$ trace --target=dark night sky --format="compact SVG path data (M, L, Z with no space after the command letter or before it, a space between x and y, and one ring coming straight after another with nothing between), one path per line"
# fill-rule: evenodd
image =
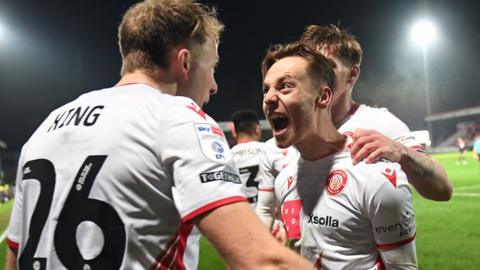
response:
M227 25L219 51L221 62L216 75L220 90L204 110L218 121L226 121L236 109L251 108L261 112L261 86L259 64L266 49L270 44L295 40L307 24L339 23L359 38L364 50L361 79L354 90L354 97L360 101L373 103L387 107L414 130L427 128L423 119L426 114L422 55L420 49L413 47L409 38L409 29L414 20L425 13L437 23L440 39L429 51L429 70L432 112L439 112L480 105L480 30L480 4L476 0L466 1L323 1L203 1L217 6L222 21ZM105 0L62 1L0 0L0 23L5 29L0 37L0 138L8 143L10 151L19 151L20 147L51 110L88 91L111 86L119 79L120 57L116 43L116 29L123 13L133 1Z

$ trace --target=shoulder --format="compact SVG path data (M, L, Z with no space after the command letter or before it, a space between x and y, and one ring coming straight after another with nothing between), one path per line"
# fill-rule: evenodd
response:
M215 126L213 131L219 133L223 133L223 132L216 122L207 114L191 99L186 97L170 96L169 101L165 109L166 110L164 116L168 117L168 121L176 123L181 123L188 122L197 123L200 128L202 127L201 123Z
M403 135L410 132L410 130L406 124L393 114L389 112L387 108L378 108L370 107L365 105L361 105L357 111L345 122L341 125L339 129L343 132L349 131L353 131L358 128L367 129L372 129L377 131L393 139Z
M272 138L263 143L263 151L268 158L274 160L278 159L276 158L279 157L283 157L286 155L287 151L287 149L283 149L278 147L275 142L274 138Z
M357 165L350 168L349 172L353 179L355 179L359 184L364 192L363 197L368 202L383 202L381 203L391 202L395 204L400 203L404 200L406 195L409 196L411 192L407 177L398 163L396 163L385 161L380 161L372 164L366 164L362 162Z
M283 185L287 180L287 179L292 177L296 179L297 177L298 166L296 163L292 163L290 164L289 164L279 172L278 176L275 179L275 186L278 187Z
M274 138L273 137L271 138L264 143L265 150L266 149L267 149L271 151L279 151L280 148L278 147L277 146Z
M405 123L392 113L386 108L384 107L380 108L370 107L362 104L355 114L356 115L358 114L359 117L373 118L386 121L391 121L397 124L406 126ZM376 124L373 121L372 124Z

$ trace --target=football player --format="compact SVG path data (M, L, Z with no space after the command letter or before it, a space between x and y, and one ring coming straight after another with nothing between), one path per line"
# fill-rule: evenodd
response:
M272 127L277 145L283 149L294 145L301 155L298 162L290 164L282 170L275 183L275 194L282 202L282 215L294 217L300 212L300 219L292 219L293 225L300 224L302 236L300 252L320 269L379 269L382 265L389 269L417 269L417 262L415 246L415 219L411 199L411 193L407 178L400 168L400 164L381 161L374 163L361 162L354 165L350 154L351 141L349 137L339 132L333 122L331 112L335 77L333 69L333 63L309 46L299 43L295 43L271 48L267 53L262 64L264 79L264 111Z
M251 110L238 110L232 116L233 128L233 135L236 141L236 145L232 147L231 151L233 160L238 168L241 180L246 190L247 198L254 208L257 200L259 178L259 174L260 158L263 154L264 149L263 148L264 143L259 141L261 136L261 131L259 119L257 113Z
M18 168L16 198L7 234L9 248L6 269L104 269L197 269L199 234L192 233L195 226L210 240L232 269L276 268L281 269L310 269L311 265L295 253L277 243L257 218L246 200L229 148L222 131L214 120L200 109L218 89L213 75L218 59L217 47L223 25L216 17L215 12L196 2L187 0L146 0L132 6L125 14L119 27L118 36L122 61L121 78L115 86L87 93L51 112L22 148Z

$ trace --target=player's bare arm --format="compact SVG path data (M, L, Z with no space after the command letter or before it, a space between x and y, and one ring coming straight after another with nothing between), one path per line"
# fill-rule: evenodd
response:
M312 265L298 255L284 247L275 240L270 233L255 215L250 206L244 202L240 202L230 204L217 208L198 218L194 219L194 221L202 232L217 249L232 270L235 269L313 269Z
M409 181L422 196L428 199L439 201L448 201L451 197L453 189L446 172L442 165L426 154L418 152L413 149L391 139L374 130L357 129L354 134L351 150L352 158L355 164L363 160L368 164L380 158L384 158L394 162L398 162L407 175Z
M17 250L11 249L13 248L8 247L7 249L7 253L5 269L8 270L15 270L17 269L16 264L17 254Z

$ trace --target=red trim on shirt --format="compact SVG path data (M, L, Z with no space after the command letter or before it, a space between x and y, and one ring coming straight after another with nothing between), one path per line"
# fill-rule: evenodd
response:
M19 243L13 241L7 238L6 239L7 244L10 248L11 249L18 250L19 246Z
M385 269L383 265L383 263L380 256L378 256L377 261L375 265L375 269L378 270L383 270Z
M383 244L378 244L376 245L378 249L387 250L389 250L397 248L403 245L407 244L411 242L415 239L416 235L416 234L411 237L412 238L405 239L401 241L393 243Z
M178 245L178 250L176 260L176 265L175 269L187 270L185 269L187 269L183 261L183 258L187 244L187 240L188 236L192 230L193 228L193 223L188 222L190 223L183 225L180 231L180 235Z
M316 270L322 270L321 264L322 265L321 261L322 257L322 254L320 254L316 261L314 266Z
M274 188L259 188L258 191L269 192L274 192Z
M171 269L186 270L183 260L184 253L186 248L187 239L194 226L193 223L182 223L181 227L175 236L171 239L167 245L165 250L158 256L154 264L149 268L152 270L166 270Z
M199 208L188 214L183 218L182 217L182 222L186 223L186 222L195 217L206 212L214 209L227 204L244 201L247 202L246 198L242 196L231 196L233 197L229 197L212 202Z
M150 270L165 269L169 269L169 264L171 263L172 259L172 254L173 254L175 250L174 246L177 241L178 237L178 233L176 233L168 243L163 251L157 256L156 260L152 266L151 265Z
M426 149L422 146L420 145L419 145L414 145L409 148L411 148L417 151L420 151L418 150L423 151Z

